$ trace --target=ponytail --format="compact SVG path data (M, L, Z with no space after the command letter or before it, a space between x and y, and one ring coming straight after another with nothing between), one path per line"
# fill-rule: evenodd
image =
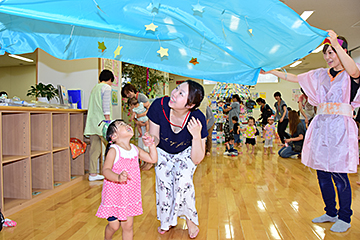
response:
M111 142L107 142L109 143L106 145L105 153L105 157L106 157L109 150L110 150L110 146L113 144Z

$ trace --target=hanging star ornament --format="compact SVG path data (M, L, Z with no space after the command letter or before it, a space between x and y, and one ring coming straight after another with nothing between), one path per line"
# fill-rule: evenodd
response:
M120 56L120 52L123 47L123 46L118 45L118 46L114 52L114 58L116 58L119 54Z
M158 26L152 23L148 25L145 25L146 29L146 31L150 30L155 32L157 27L158 27Z
M193 6L193 11L197 11L202 13L204 8L206 7L201 6L199 3L195 5L191 5Z
M169 56L168 53L168 48L166 48L160 47L160 49L156 52L159 53L161 57L165 56Z
M251 35L253 35L252 32L253 30L252 29L248 29L248 30Z
M197 58L193 58L193 56L189 62L190 63L192 63L194 65L199 64L199 61L198 63Z
M160 5L160 0L153 0L152 3L153 7L159 9Z
M106 14L100 7L98 3L94 0L93 0L96 5L96 6L99 10L105 14Z
M98 42L98 49L102 50L103 53L106 49L106 47L104 43L104 42Z

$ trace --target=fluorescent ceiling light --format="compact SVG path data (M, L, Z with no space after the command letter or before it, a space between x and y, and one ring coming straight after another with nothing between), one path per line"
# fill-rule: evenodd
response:
M298 61L294 62L294 63L289 66L291 67L295 67L303 62L301 61Z
M311 52L314 53L318 53L323 50L324 45L322 45L320 46Z
M312 15L314 11L305 11L299 16L305 21Z
M239 18L235 16L231 16L230 24L229 28L231 29L229 30L236 31L238 28L240 20Z
M187 52L186 51L184 48L179 48L178 50L182 56L187 56Z
M280 46L281 45L274 45L270 51L269 52L270 54L274 54L279 50Z
M14 58L28 62L34 62L34 60L20 56L11 54L10 54L7 56Z

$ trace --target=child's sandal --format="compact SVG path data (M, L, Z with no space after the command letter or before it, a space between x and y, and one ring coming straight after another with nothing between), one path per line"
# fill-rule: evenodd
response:
M157 229L159 234L163 235L163 234L167 232L167 231L161 229L161 227L157 227L159 228Z

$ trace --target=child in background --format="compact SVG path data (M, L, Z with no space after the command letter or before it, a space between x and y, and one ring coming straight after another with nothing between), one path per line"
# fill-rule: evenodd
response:
M233 135L234 139L235 147L241 146L240 133L240 124L238 122L238 118L237 116L233 116L232 118L233 126Z
M223 112L224 114L228 115L229 113L229 109L228 111L224 111L226 109L231 106L231 98L229 97L225 99L225 103L223 107Z
M244 104L242 100L239 102L240 106L240 113L239 118L240 122L244 122L245 120L245 115L246 109Z
M132 113L130 118L129 121L133 121L136 117L137 120L146 124L145 126L146 128L146 132L149 132L149 120L147 116L137 117L136 115L145 113L147 110L144 106L142 102L140 104L138 101L135 97L129 99L129 106ZM139 133L139 137L143 136L142 135L141 125L137 125L137 128Z
M248 120L248 125L243 131L245 132L244 135L246 138L246 142L245 142L247 149L247 153L249 150L250 145L252 145L252 149L251 154L255 153L254 152L256 141L255 137L256 138L255 134L256 134L255 120L253 117L249 117Z
M276 129L274 123L274 115L270 115L272 116L268 117L268 122L264 129L263 136L264 140L265 138L264 149L264 154L267 154L267 148L270 148L270 153L273 154L275 153L272 151L273 143L273 139L276 133Z
M238 156L237 155L239 154L237 150L234 147L234 138L235 137L231 136L230 135L228 143L225 144L226 152L225 150L224 155Z
M133 217L143 214L141 195L141 182L139 164L138 158L150 163L157 163L157 152L153 137L149 136L147 132L143 137L144 142L149 148L150 152L148 153L132 144L130 144L130 140L134 134L133 129L122 120L118 119L109 124L107 131L106 138L108 142L105 152L105 161L103 169L104 180L102 194L102 200L97 212L96 216L100 218L107 218L108 224L105 229L105 239L112 239L113 234L122 226L122 239L126 240L133 239Z

